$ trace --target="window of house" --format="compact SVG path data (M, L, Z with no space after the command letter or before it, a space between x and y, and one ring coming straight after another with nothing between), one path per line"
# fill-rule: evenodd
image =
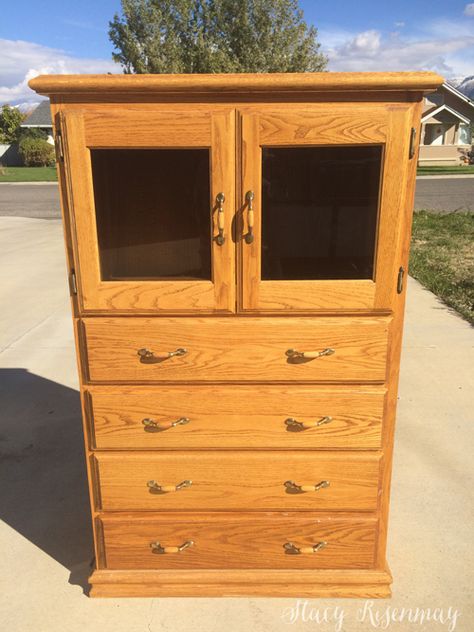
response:
M461 123L459 127L458 144L461 145L469 145L471 144L471 140L470 127L469 125L465 123Z

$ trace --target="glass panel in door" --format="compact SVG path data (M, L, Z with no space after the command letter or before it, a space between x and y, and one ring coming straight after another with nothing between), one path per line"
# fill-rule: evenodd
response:
M330 147L262 147L262 280L302 280L373 279L382 151L381 146L334 146Z
M395 270L396 242L404 192L403 185L395 185L393 173L403 173L408 158L404 152L403 111L392 113L384 104L362 105L335 103L329 109L327 104L282 106L278 109L269 106L242 112L242 178L241 285L238 289L239 311L308 313L315 311L389 309L396 276ZM399 117L398 135L391 134L393 117Z
M101 275L103 281L123 280L198 279L211 280L210 158L208 149L92 149L91 158Z
M206 313L235 311L235 246L232 234L235 192L235 115L230 107L213 107L208 109L157 104L147 109L134 108L106 109L101 106L96 109L66 111L63 122L67 155L65 163L71 190L71 209L77 234L75 260L80 310L84 312L151 313Z

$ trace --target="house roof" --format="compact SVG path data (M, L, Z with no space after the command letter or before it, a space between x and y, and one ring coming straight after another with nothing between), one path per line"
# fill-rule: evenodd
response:
M52 125L49 99L41 102L25 120L21 125L21 127L52 127Z
M428 112L422 117L421 122L423 123L435 116L440 112L445 110L463 122L469 125L470 120L452 108L444 104L435 109Z
M446 89L453 94L459 98L473 108L474 108L474 101L472 100L449 83L445 82L442 87Z

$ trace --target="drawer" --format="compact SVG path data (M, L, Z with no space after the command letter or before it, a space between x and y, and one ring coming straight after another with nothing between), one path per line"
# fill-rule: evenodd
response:
M274 452L195 451L178 453L161 452L107 453L96 453L92 458L99 479L100 493L98 504L103 510L154 510L249 509L288 510L292 509L372 511L377 508L380 455L376 453L338 453L302 451L296 453ZM286 484L287 480L305 486L305 490ZM191 485L179 485L184 481L192 481Z
M271 448L302 449L309 448L380 449L385 388L381 387L339 387L248 385L219 386L193 385L195 386L125 387L91 386L86 392L87 407L91 422L92 445L99 449L116 449Z
M244 568L301 569L324 568L332 569L345 568L370 568L374 565L377 524L376 518L331 517L308 512L288 513L255 513L247 514L223 513L173 513L142 515L102 514L101 523L104 541L105 561L107 569L139 569ZM188 542L193 542L178 552L172 550ZM313 546L320 544L319 548L313 552Z
M248 382L259 381L306 382L325 381L384 382L386 374L387 336L390 319L386 317L249 318L245 317L221 318L90 318L82 320L86 340L89 381L136 382L228 382L233 381ZM287 352L290 348L309 355L332 350L331 354L318 357L288 357ZM186 350L183 355L167 355L177 350ZM139 350L148 350L149 356L138 355Z

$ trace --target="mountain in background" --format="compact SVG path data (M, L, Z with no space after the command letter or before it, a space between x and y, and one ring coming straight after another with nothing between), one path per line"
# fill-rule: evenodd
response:
M466 77L457 77L450 79L448 79L448 83L454 86L458 90L471 99L474 100L474 75Z

